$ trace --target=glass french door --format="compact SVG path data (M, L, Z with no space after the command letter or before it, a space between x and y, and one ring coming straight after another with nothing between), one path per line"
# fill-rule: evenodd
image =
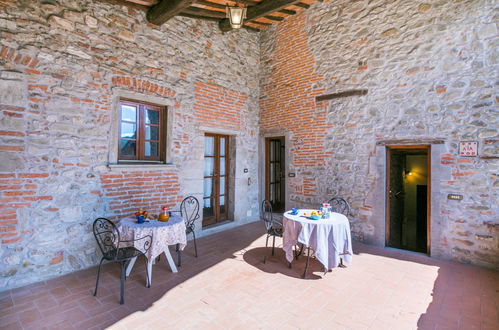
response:
M203 227L215 224L224 221L228 220L228 203L229 163L229 137L225 135L211 134L205 134L204 165L204 186L203 209Z
M284 142L284 137L266 138L266 199L270 201L274 212L283 212L285 208L285 177Z

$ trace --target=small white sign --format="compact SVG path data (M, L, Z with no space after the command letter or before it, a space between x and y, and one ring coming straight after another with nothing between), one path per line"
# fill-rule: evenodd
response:
M472 157L476 157L478 152L478 142L474 141L472 142L460 142L459 145L459 155L462 156Z

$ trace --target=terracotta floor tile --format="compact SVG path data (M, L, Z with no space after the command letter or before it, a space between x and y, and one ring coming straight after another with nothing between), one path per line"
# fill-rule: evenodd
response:
M164 329L167 324L169 329L413 329L498 329L499 272L390 249L383 249L355 243L353 263L344 269L336 269L324 275L321 265L312 257L306 280L301 278L307 258L302 257L294 261L290 270L280 248L270 257L270 249L264 249L265 240L263 224L253 223L197 240L199 257L195 259L191 243L182 254L182 266L176 274L172 274L163 256L153 267L153 282L151 288L145 288L145 260L139 259L125 285L125 305L119 305L119 266L111 263L103 265L97 297L93 296L97 268L87 269L55 279L0 293L0 327L10 329L101 329L107 327L114 329ZM275 246L282 247L282 240L278 239ZM263 255L269 256L263 265Z
M23 325L25 325L38 321L42 319L42 316L38 309L34 308L34 309L23 311L18 313L18 317L20 321Z
M8 322L3 323L0 318L0 330L7 330L22 329L22 327L20 322L16 320L12 322L6 323Z

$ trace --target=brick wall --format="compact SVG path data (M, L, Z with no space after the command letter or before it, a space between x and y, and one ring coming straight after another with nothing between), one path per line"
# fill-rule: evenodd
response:
M272 54L264 54L263 64L268 65L268 60L272 63L269 76L264 79L261 88L262 98L260 102L261 110L261 131L267 133L284 129L291 132L289 152L292 156L290 171L300 173L296 179L289 179L289 184L292 189L292 200L302 195L304 203L315 201L318 196L318 186L320 178L315 175L315 169L328 165L327 160L328 154L324 153L325 138L331 126L326 120L326 112L324 106L315 103L314 97L323 93L323 88L317 88L316 83L324 78L314 72L315 60L308 47L308 39L304 30L305 24L305 15L298 14L277 25L274 37Z
M101 195L108 200L109 209L114 214L108 218L117 219L128 216L132 216L139 209L143 209L152 212L159 213L161 206L165 205L172 208L178 205L182 200L183 196L179 195L180 186L177 174L175 170L167 171L124 171L118 174L103 174L100 178L103 191L96 190L89 192L94 194Z
M499 264L497 177L493 174L497 164L497 110L496 86L498 30L495 23L493 4L489 0L427 3L402 0L389 2L340 0L315 3L311 8L267 30L261 37L261 89L262 135L278 132L291 136L289 171L298 173L296 178L288 178L289 207L315 205L337 194L347 197L353 207L352 226L354 236L358 239L384 245L384 164L384 154L376 144L382 140L424 142L430 139L443 139L445 144L434 146L438 152L432 174L434 180L432 224L432 255L497 268ZM481 158L465 158L457 156L458 141L479 141ZM314 95L368 88L368 95L347 97L315 103ZM447 193L459 193L465 196L461 202L447 200ZM317 159L320 165L312 166ZM309 159L309 166L302 166Z
M195 86L195 103L194 108L197 121L200 125L219 127L223 127L237 130L241 129L241 115L247 103L247 96L236 91L227 89L223 87L212 84L208 84L203 82L197 82Z

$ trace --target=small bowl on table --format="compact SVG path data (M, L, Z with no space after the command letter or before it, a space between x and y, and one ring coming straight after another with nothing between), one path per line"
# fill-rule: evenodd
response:
M310 215L310 218L313 220L318 220L322 217L319 215Z

